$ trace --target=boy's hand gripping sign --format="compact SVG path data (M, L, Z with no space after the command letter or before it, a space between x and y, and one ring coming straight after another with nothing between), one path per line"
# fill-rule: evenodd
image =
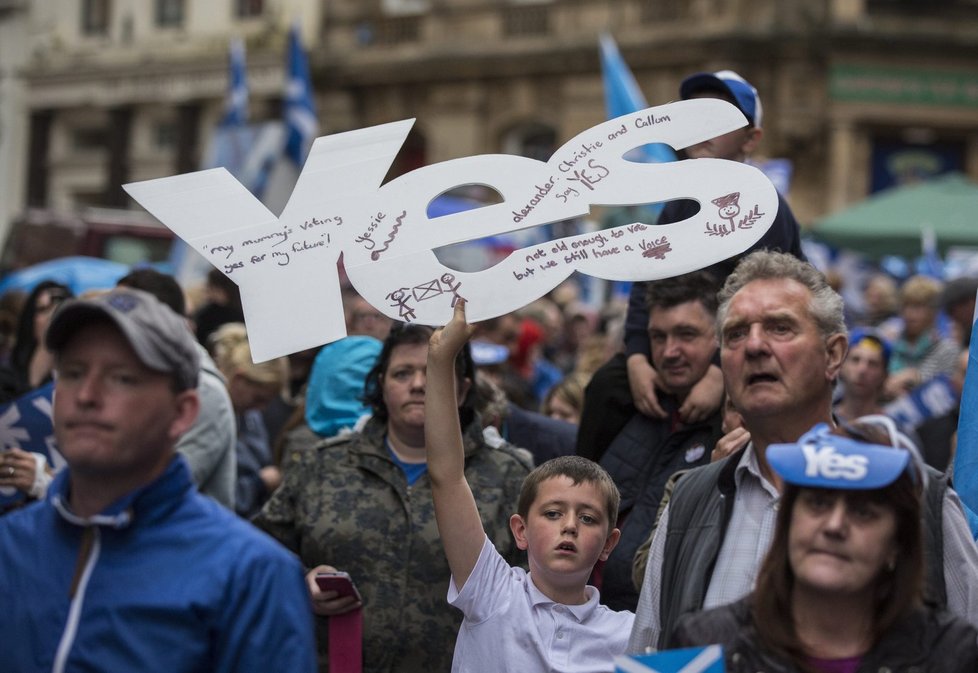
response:
M666 143L678 150L745 126L745 117L733 105L716 99L694 99L646 109L596 125L562 145L547 162L509 155L480 155L426 166L380 185L415 120L408 120L317 138L282 215L278 219L223 168L124 185L125 190L139 203L239 285L254 359L261 361L327 343L346 336L336 263L341 253L350 281L366 300L393 319L435 325L446 324L459 297L466 298L472 323L508 313L547 293L576 270L600 278L626 281L659 279L699 269L742 252L762 237L776 215L778 200L773 184L757 169L731 160L701 159L646 165L622 158L629 150L648 143ZM464 273L442 265L432 251L443 246L582 216L595 205L634 205L692 198L702 206L693 218L657 227L638 223L563 238L516 251L488 270ZM435 219L427 218L428 203L446 191L467 184L487 185L502 195L503 202Z

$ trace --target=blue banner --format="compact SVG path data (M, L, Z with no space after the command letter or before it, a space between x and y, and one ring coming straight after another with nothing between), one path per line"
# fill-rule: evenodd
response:
M953 466L953 477L954 487L965 506L973 512L978 511L978 362L978 328L972 330L967 370L962 395L959 416L957 446ZM973 534L978 535L978 524L973 517L969 517Z
M884 413L891 418L900 426L906 428L915 428L928 419L947 414L958 405L958 396L947 375L942 374L936 376L890 403L884 409Z

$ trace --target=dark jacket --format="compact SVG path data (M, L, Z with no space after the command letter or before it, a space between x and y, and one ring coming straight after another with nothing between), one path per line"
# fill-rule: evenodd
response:
M972 673L978 669L978 632L967 622L946 612L928 608L918 610L895 624L863 658L856 673ZM668 642L669 647L690 647L717 643L723 646L727 673L797 673L798 669L790 663L763 650L750 614L749 597L732 604L683 617Z
M363 598L363 670L375 673L438 673L450 671L456 635L463 615L448 604L446 597L451 574L436 524L429 476L425 474L409 486L402 469L394 462L385 444L386 424L373 417L360 432L325 440L312 449L296 453L297 461L286 464L284 481L253 521L297 554L307 569L325 563L350 573ZM484 529L502 556L513 565L525 562L510 532L509 518L517 508L519 489L530 468L528 457L510 445L492 448L484 440L478 418L464 429L465 473L480 512ZM328 618L316 619L321 671L328 670Z
M660 648L683 614L701 610L732 513L736 496L735 470L746 448L722 460L690 471L679 480L669 504L668 528L660 579L661 585L672 589L662 592L660 600ZM934 470L929 470L928 486L922 510L925 559L926 592L928 603L942 609L946 604L943 556L943 502L947 484L946 479Z
M635 552L651 533L667 481L674 472L709 463L712 449L722 433L720 413L715 413L704 422L690 425L682 425L676 419L678 403L672 396L663 396L660 401L670 416L667 420L655 419L636 413L610 445L600 462L612 477L621 492L619 515L620 540L601 570L601 598L603 603L616 610L636 610L639 593L632 582L632 568Z

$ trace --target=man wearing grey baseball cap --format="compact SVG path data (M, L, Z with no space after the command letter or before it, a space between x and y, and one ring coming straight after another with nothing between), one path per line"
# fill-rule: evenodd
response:
M18 671L109 670L224 671L316 670L311 611L299 562L275 542L196 490L185 459L174 451L179 436L191 426L198 412L197 381L200 362L192 336L180 317L147 292L119 287L100 297L64 303L51 322L45 341L55 357L54 429L58 447L68 466L53 481L46 499L0 519L0 602L0 628L5 640L18 645L5 651L5 664Z

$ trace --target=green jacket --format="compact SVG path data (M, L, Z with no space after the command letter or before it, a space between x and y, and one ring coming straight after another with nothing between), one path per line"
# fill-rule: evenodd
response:
M306 569L325 563L350 573L364 600L363 667L364 673L435 673L450 671L456 635L463 616L446 602L450 573L437 529L429 479L426 473L410 488L401 469L392 461L384 444L385 424L371 419L362 432L323 441L312 450L296 453L296 463L286 466L284 482L253 521L299 555ZM532 465L510 445L495 449L484 443L478 421L465 430L466 477L473 490L487 534L501 554L512 564L525 563L510 534L509 519L516 510L520 486ZM321 671L327 671L327 617L316 618Z

